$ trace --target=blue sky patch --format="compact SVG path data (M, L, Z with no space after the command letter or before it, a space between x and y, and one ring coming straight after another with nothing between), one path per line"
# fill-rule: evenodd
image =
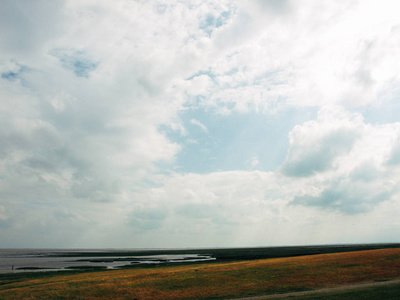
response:
M20 63L14 62L13 63L15 64L15 68L13 68L13 70L6 71L1 74L1 78L10 81L15 81L21 78L21 76L23 72L29 70L27 69L30 69L25 66L18 64Z
M12 72L5 72L7 73L2 73L1 78L6 79L10 81L14 81L18 79L18 73Z
M163 128L169 138L180 145L182 149L177 155L176 165L179 171L186 172L206 173L214 171L247 170L256 170L272 171L282 164L285 159L289 144L288 134L296 124L302 123L315 117L316 113L314 109L294 110L286 110L273 115L251 112L246 114L233 112L229 115L221 115L214 112L200 109L191 109L181 112L180 119L187 133L183 135L178 132Z
M208 14L200 25L200 28L210 35L211 35L213 31L217 28L221 27L228 22L229 18L231 17L232 13L231 11L224 11L218 16L216 16L212 14Z
M88 78L90 73L96 69L99 63L95 61L88 57L86 53L82 51L71 50L65 49L52 50L51 54L58 58L62 64L66 69L72 70L77 77L81 77Z
M382 103L379 106L375 105L368 105L363 112L363 115L366 122L376 124L384 124L396 122L400 122L400 103L399 99L400 95L400 91L397 91L392 98Z

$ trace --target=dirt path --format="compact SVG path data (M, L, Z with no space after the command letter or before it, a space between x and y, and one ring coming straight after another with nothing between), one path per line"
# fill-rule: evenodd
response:
M242 298L237 298L234 300L257 300L272 299L276 299L297 296L309 295L328 292L345 291L363 288L382 286L393 284L400 283L400 279L378 282L363 283L351 285L339 286L340 287L324 288L315 290L296 292L281 294L270 295L258 296Z

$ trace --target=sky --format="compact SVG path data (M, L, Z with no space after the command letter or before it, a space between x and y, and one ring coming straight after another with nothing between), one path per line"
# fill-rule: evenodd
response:
M331 1L309 0L168 0L91 0L28 1L1 0L0 8L0 248L147 248L226 247L400 242L400 61L400 2L393 0L345 0Z

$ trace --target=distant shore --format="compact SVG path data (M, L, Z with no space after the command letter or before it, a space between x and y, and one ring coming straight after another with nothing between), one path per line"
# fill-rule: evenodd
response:
M168 265L197 262L246 261L260 259L289 257L311 255L391 248L400 248L400 243L384 243L380 244L353 244L331 245L290 246L268 247L238 248L182 249L0 249L0 273L33 272L43 272L75 270L86 271L120 269L143 267L152 267L160 265Z

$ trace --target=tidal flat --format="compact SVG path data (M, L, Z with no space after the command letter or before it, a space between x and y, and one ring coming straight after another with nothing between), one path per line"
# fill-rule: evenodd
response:
M4 249L0 251L0 274L26 272L44 272L74 270L100 270L130 268L137 266L182 263L216 260L209 255L189 254L169 254L161 253L153 254L152 252L144 253L142 249L140 252L133 250L128 251L118 250L82 250L60 249L55 250L49 249Z
M99 270L122 269L140 267L151 267L168 264L166 265L181 263L208 262L213 261L217 262L222 261L242 261L258 259L276 258L344 252L379 249L390 248L399 248L400 244L359 244L355 245L324 245L302 246L265 247L243 248L225 248L203 249L0 249L0 274L8 273L29 272L43 272L73 270Z

